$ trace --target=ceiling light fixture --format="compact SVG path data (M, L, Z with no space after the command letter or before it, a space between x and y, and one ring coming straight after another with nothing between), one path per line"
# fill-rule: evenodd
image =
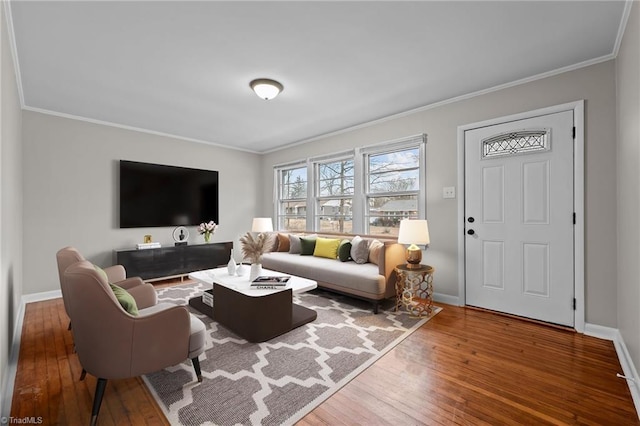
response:
M256 79L250 82L250 86L259 97L266 100L270 100L276 97L283 89L283 85L275 80L267 79Z

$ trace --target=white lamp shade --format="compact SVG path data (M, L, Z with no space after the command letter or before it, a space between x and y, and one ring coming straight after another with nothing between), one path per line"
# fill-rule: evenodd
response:
M273 227L271 218L267 217L263 217L265 218L254 218L252 224L252 232L271 232L273 231Z
M408 244L425 245L430 243L430 239L429 234L427 220L417 220L405 219L400 221L400 226L398 238L398 243L403 244Z

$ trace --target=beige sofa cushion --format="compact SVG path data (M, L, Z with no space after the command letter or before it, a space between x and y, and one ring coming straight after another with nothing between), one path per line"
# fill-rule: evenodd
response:
M289 253L274 252L263 255L262 264L265 268L303 277L317 281L319 285L326 284L331 284L331 288L338 289L348 293L354 292L359 295L376 299L385 293L386 288L385 277L379 273L379 269L377 265L371 263L359 264L352 262L341 262L336 259L330 259L321 257L293 255Z

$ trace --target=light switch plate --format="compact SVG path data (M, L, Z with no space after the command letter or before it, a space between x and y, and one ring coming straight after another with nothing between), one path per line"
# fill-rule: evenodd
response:
M451 199L455 198L455 187L443 187L443 190L442 197L446 199Z

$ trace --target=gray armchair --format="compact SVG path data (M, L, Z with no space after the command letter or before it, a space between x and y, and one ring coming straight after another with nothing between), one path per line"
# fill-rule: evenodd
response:
M117 285L128 291L134 298L139 309L143 309L148 307L153 306L157 303L157 297L152 285L144 282L140 277L133 277L127 278L125 269L121 264L103 268L107 276L109 282ZM59 250L56 254L60 285L63 298L63 302L66 313L70 318L68 303L69 298L63 280L63 274L68 267L80 261L86 260L75 247L68 246ZM68 328L71 329L71 321Z
M107 380L133 377L153 372L179 363L188 358L192 360L198 381L202 381L198 357L204 350L205 326L199 319L189 313L187 307L166 303L161 303L139 310L139 316L132 316L124 310L116 298L109 284L89 261L79 261L68 267L62 277L65 289L76 349L81 363L88 373L98 378L92 410L91 425L96 423Z

